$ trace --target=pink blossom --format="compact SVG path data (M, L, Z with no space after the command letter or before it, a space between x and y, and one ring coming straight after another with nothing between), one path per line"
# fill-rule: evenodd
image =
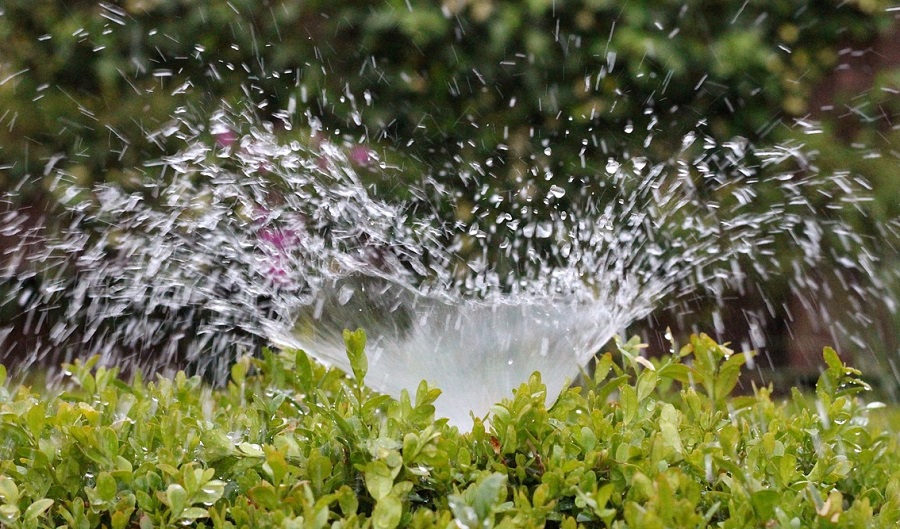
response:
M300 239L294 230L277 228L262 228L257 233L259 240L275 250L279 253L283 253L287 250L296 246Z
M349 154L349 158L352 163L362 166L367 166L371 162L372 156L371 150L367 147L363 145L357 145L352 147Z
M217 144L221 147L225 148L230 147L238 140L238 136L236 132L230 129L223 130L225 131L215 133L214 136Z

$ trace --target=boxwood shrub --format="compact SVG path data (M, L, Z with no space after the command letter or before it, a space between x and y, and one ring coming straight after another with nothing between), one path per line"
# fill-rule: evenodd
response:
M439 390L423 382L416 392L395 400L365 389L364 332L345 333L354 371L349 375L314 363L302 352L264 352L260 358L243 358L233 366L228 387L214 388L183 374L124 382L115 370L88 360L67 366L68 383L56 390L0 383L0 445L0 528L135 528L196 526L221 528L428 527L614 527L618 528L711 527L729 528L896 527L900 520L900 472L896 434L867 423L873 405L860 398L867 388L858 371L845 365L833 350L825 349L823 370L813 396L796 392L783 400L764 387L739 387L741 367L753 358L698 335L663 359L643 359L638 339L618 344L618 351L597 357L595 372L554 400L547 395L538 372L486 417L474 417L469 428L459 429L434 416Z

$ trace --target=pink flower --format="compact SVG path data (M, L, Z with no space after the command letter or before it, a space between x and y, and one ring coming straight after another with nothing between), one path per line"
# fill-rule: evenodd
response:
M277 228L262 228L257 233L259 240L264 243L269 247L273 248L279 253L283 253L287 250L296 246L300 239L298 235L293 230Z
M264 257L266 267L263 272L266 279L274 283L287 286L293 284L293 277L291 265L292 260L290 254L301 244L302 238L301 232L294 229L269 225L264 225L269 220L271 213L262 207L257 213L256 222L263 224L256 230L257 247Z
M372 156L369 148L363 145L357 145L352 147L349 154L350 161L355 164L361 166L367 166L371 161Z
M221 147L226 148L231 146L238 140L238 136L236 132L227 128L226 130L219 132L214 133L214 137L217 144Z

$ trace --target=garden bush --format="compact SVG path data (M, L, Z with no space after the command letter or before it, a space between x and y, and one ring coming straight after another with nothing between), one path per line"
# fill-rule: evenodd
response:
M862 400L868 385L829 348L814 396L796 392L782 401L766 387L744 387L735 394L742 366L753 359L750 353L735 353L701 334L663 359L643 358L636 338L597 358L595 372L557 398L547 395L538 372L486 417L476 417L463 431L434 416L439 390L422 382L415 395L405 394L398 400L370 392L363 385L367 368L362 331L344 333L354 372L347 374L313 363L303 352L265 352L260 359L246 357L233 365L227 387L213 388L183 374L124 383L113 369L96 366L96 359L67 366L68 381L60 391L36 389L23 385L0 390L0 528L296 527L600 527L847 528L896 527L900 520L900 471L896 434L866 424L872 405Z

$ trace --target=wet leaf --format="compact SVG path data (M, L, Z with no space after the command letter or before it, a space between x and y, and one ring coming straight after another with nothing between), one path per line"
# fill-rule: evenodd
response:
M23 519L26 521L33 521L45 513L54 503L54 499L44 498L32 503L27 507L23 515Z
M368 362L365 354L366 334L362 328L352 332L345 329L343 335L346 348L346 352L355 378L357 382L362 383L368 370Z
M364 476L367 489L375 500L379 500L387 496L390 492L394 483L394 475L390 468L382 461L373 461L366 465Z
M402 514L402 504L400 500L393 496L384 496L378 500L373 511L372 516L373 527L377 529L394 529L399 525Z

